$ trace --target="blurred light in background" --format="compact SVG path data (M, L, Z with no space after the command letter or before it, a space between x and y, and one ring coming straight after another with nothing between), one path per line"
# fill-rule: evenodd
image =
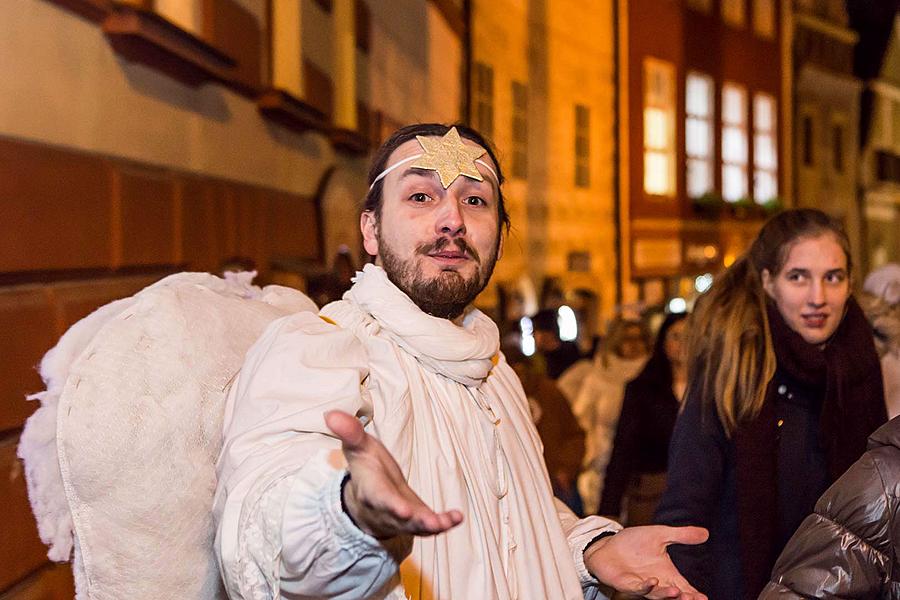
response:
M703 293L707 291L711 286L713 282L713 274L707 273L696 277L694 284L694 287L698 293Z
M578 325L576 316L574 311L570 306L563 305L558 310L558 323L560 339L563 341L573 341L577 338L578 332Z
M534 333L532 321L529 316L523 316L519 322L521 333L521 348L523 355L531 357L535 351L535 340L533 334Z
M687 304L684 298L679 297L675 297L670 300L668 304L668 313L682 313L686 312L687 308Z

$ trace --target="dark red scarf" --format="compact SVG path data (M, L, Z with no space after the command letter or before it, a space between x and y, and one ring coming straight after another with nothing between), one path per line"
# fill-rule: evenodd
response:
M822 390L823 398L820 425L827 458L830 481L834 481L865 452L868 436L887 420L880 364L874 345L872 330L857 302L851 296L841 323L823 350L810 344L788 326L772 302L767 307L770 329L779 368L809 388ZM743 576L744 599L755 599L767 582L781 548L777 548L777 459L776 386L770 381L761 413L754 420L741 425L734 434L737 481L738 512Z

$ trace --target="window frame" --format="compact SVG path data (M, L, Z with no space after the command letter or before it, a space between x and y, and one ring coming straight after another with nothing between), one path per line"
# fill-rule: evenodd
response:
M731 80L725 80L721 88L721 132L722 198L728 202L738 202L750 196L749 183L750 162L749 135L749 114L747 86ZM728 156L726 135L731 131L735 131L741 134L743 161L732 161ZM741 96L740 119L733 123L729 121L729 112L725 96L730 89L739 92ZM739 168L743 175L742 193L735 197L730 197L728 186L729 180L728 173L730 168Z
M642 79L643 84L642 101L643 137L642 141L643 175L642 189L646 195L661 198L675 198L678 187L678 176L676 170L677 144L675 123L677 106L676 101L677 71L675 63L647 55L643 60ZM661 111L665 129L662 144L655 144L648 140L650 110ZM651 183L649 164L651 158L662 158L668 176L664 186L658 187ZM652 81L657 75L665 79L665 89L659 94Z
M715 124L716 84L714 78L709 74L696 70L689 70L685 76L685 136L684 140L685 156L685 187L686 195L690 198L697 198L715 190L715 167L716 163L715 148ZM706 115L692 113L690 109L689 92L692 77L702 81L708 86L707 95ZM690 123L695 121L704 122L707 127L707 155L692 154L690 146ZM706 163L708 178L706 189L701 193L691 193L692 181L691 166L693 162L700 163Z

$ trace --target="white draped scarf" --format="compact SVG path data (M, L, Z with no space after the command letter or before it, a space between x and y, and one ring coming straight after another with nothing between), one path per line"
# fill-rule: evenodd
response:
M374 265L366 265L343 300L326 306L320 313L355 333L367 350L370 369L366 388L374 407L372 429L394 456L414 491L435 510L460 509L465 522L444 535L416 539L410 557L400 566L403 589L413 599L545 600L549 598L571 600L584 598L571 552L561 526L543 462L541 447L518 379L498 353L499 341L496 325L479 310L468 311L461 325L425 314Z

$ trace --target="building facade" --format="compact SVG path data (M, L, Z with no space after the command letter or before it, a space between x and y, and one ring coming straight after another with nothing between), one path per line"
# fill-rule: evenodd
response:
M843 0L817 1L793 0L794 154L795 198L797 206L821 208L845 224L854 257L862 255L862 214L857 200L859 148L859 107L862 84L853 73L853 52L860 36L848 27L848 17Z
M616 309L617 298L616 253L614 108L615 104L613 3L609 0L500 0L492 2L473 0L471 17L472 61L470 85L470 122L490 137L498 148L508 181L505 191L513 226L494 278L498 285L524 292L528 313L538 308L540 287L557 288L563 296L587 298L594 313L610 317ZM486 305L495 301L491 291L484 296Z
M72 598L69 567L51 568L35 531L15 450L22 424L35 407L24 396L42 389L34 367L67 327L102 304L130 294L168 273L184 270L219 271L232 257L254 262L262 277L301 284L304 276L327 270L339 249L347 248L359 265L358 208L366 189L367 153L398 125L421 120L452 121L461 118L465 49L461 3L418 0L156 0L26 0L0 5L0 252L0 322L7 350L0 372L0 527L0 597L11 598Z
M787 202L790 162L784 160L790 114L786 107L784 70L789 59L785 55L786 6L775 0L618 0L619 131L621 172L619 182L623 300L656 303L671 297L694 293L694 276L715 272L733 262L748 246L768 212Z
M860 180L860 197L864 210L865 226L864 269L871 270L889 262L900 263L900 16L895 16L893 30L879 76L866 84L870 105L865 132L865 142L861 151Z

